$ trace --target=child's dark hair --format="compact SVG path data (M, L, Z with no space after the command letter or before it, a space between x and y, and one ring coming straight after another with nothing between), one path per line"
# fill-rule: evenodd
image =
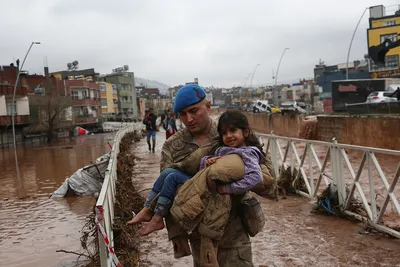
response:
M242 112L235 110L231 110L223 113L220 117L218 123L218 131L220 138L220 146L224 146L223 140L222 138L223 132L226 128L233 127L239 129L243 131L248 130L249 134L245 139L247 146L256 146L265 157L266 155L263 149L263 145L259 141L257 137L254 133L250 127L246 116Z

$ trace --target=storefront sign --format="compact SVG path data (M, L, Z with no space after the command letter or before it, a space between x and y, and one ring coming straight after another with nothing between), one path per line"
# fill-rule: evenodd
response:
M400 69L394 69L396 70L391 70L375 72L371 73L371 77L374 78L378 78L395 77L400 77Z

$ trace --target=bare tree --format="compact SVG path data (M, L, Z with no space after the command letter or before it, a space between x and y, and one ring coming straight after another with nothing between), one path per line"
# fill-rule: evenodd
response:
M72 128L72 112L70 111L72 102L71 97L67 96L63 96L48 94L50 95L30 96L29 97L30 106L31 105L35 111L33 115L37 118L33 119L36 123L31 124L34 126L29 130L36 132L46 132L48 142L53 141L54 137L54 132L60 129Z

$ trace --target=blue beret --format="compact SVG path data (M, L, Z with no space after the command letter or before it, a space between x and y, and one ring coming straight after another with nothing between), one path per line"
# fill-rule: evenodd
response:
M179 89L176 95L174 105L174 112L177 113L181 112L184 109L188 107L196 104L200 102L204 99L205 99L206 95L205 91L199 86L196 84L189 84Z

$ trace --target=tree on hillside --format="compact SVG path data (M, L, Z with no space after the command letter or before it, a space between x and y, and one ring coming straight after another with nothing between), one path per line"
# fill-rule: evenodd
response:
M34 122L31 131L38 132L45 132L47 136L47 141L52 142L54 138L54 132L60 129L72 128L72 115L69 115L71 107L72 98L68 96L50 95L42 95L38 96L29 96L29 100L31 107L31 116Z

